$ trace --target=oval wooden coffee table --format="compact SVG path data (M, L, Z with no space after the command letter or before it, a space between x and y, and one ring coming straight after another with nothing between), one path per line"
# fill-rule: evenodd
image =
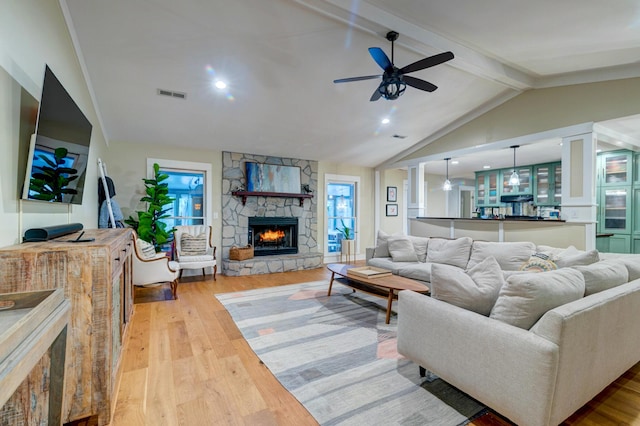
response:
M373 278L368 278L351 275L348 275L348 270L354 267L353 265L331 263L326 266L332 273L327 295L330 296L334 280L337 274L341 279L337 281L352 288L378 297L387 298L386 324L389 324L392 304L393 300L398 298L397 292L401 290L410 290L422 293L429 293L429 288L425 285L416 281L396 275L390 275Z

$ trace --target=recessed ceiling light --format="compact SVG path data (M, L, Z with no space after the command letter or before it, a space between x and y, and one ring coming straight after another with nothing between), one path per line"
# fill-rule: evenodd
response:
M382 125L383 124L386 124L390 123L390 119L389 118L385 118L381 120Z
M218 89L222 89L220 90L227 88L227 83L221 80L217 80L214 84L214 86Z
M452 165L459 164L459 161L457 160L452 160L451 163Z
M492 167L489 165L485 165L484 164L483 169L489 169Z

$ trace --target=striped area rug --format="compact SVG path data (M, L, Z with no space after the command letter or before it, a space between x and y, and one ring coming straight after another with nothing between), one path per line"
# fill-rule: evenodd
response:
M361 293L353 293L350 288L337 284L333 286L332 296L327 297L328 281L306 283L215 295L229 312L253 350L287 390L291 392L321 425L461 425L483 413L484 407L478 402L438 378L429 380L419 377L418 366L399 355L396 349L396 314L392 315L390 325L385 324L385 300Z

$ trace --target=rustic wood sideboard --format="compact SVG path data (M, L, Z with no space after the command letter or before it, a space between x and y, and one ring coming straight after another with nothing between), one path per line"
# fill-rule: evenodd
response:
M73 234L47 241L26 243L0 249L0 293L19 292L63 288L65 297L72 302L65 360L64 391L62 405L62 423L97 415L99 425L110 424L120 373L119 364L122 344L133 307L131 272L133 243L131 229L112 229L85 230L83 239L94 238L92 242L69 242L78 236Z

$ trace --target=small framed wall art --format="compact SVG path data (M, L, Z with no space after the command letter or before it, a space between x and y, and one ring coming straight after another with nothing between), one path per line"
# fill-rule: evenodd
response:
M387 204L386 207L386 216L398 216L398 204Z
M388 186L387 189L387 202L397 202L397 187L393 186Z

